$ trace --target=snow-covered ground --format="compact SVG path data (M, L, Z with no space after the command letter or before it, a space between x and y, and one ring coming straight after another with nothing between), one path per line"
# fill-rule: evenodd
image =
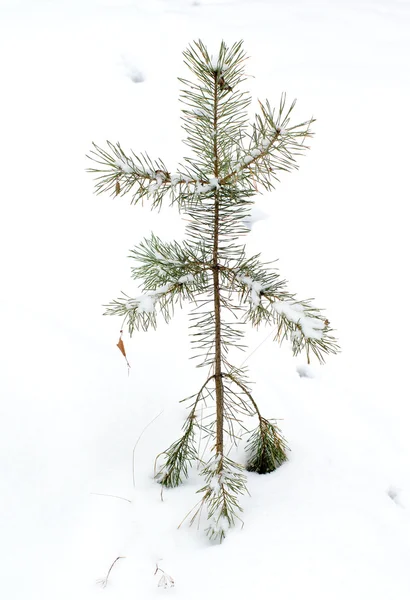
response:
M410 457L408 371L408 154L410 90L410 4L408 0L327 1L109 0L0 0L0 152L2 214L0 222L1 281L0 410L0 596L6 600L150 599L164 593L182 599L270 597L324 600L407 600L410 596ZM180 126L177 76L184 75L181 51L199 37L211 47L243 38L249 56L249 86L255 96L277 102L282 91L297 99L300 119L316 116L316 135L298 173L285 176L275 192L257 198L257 210L269 218L255 222L249 237L249 252L262 251L265 260L280 259L279 268L299 297L315 297L337 330L344 353L313 369L314 378L300 377L289 349L266 341L249 359L255 394L268 416L284 419L281 426L292 450L289 462L269 476L248 475L250 498L243 499L245 528L233 530L222 545L211 545L202 531L178 525L197 500L198 477L165 494L153 480L154 457L178 436L186 411L177 401L194 392L203 376L191 363L186 316L180 312L170 325L125 340L131 367L130 375L116 345L120 322L101 316L102 306L122 290L132 292L127 251L151 230L166 239L182 238L184 226L175 212L151 213L148 207L131 207L126 200L94 196L92 179L85 171L90 144L108 139L162 158L172 169L184 153ZM176 580L173 589L157 588L161 573L154 574L157 565ZM249 333L249 354L269 332ZM96 584L119 555L106 588Z

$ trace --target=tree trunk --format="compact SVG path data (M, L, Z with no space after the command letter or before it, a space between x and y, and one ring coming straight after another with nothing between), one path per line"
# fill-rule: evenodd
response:
M214 303L215 325L215 359L214 370L216 394L216 453L223 455L223 431L224 409L224 394L222 378L222 361L221 338L221 304L220 293L219 270L219 192L217 187L215 193L214 216L214 229L213 236L214 240L213 249L213 283ZM219 165L217 143L217 129L218 121L217 117L218 99L218 74L214 74L214 117L213 121L214 129L214 175L217 180L219 177Z

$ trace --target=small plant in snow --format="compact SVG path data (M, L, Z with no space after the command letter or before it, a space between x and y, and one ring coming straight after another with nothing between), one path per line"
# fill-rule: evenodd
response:
M118 556L113 562L110 566L110 567L105 577L97 580L96 583L102 587L103 588L107 587L108 582L110 574L113 568L117 562L121 559L126 558L122 556Z
M165 589L176 586L175 585L175 583L174 579L156 564L156 569L154 573L154 575L159 575L158 586L159 587L161 587Z
M312 120L295 125L290 120L295 103L286 108L286 97L282 96L278 110L272 109L268 101L259 104L260 110L252 124L248 123L247 109L251 98L243 90L245 55L240 42L229 48L222 42L217 57L212 57L200 40L184 51L185 63L194 77L193 81L182 79L183 125L187 136L185 141L193 154L172 174L161 160L153 160L145 154L125 153L120 144L107 143L106 149L95 145L90 158L97 164L89 170L97 175L96 193L109 192L114 196L130 194L133 205L146 197L158 209L167 195L187 218L187 239L181 243L163 241L153 234L132 250L132 277L142 285L140 295L123 295L108 306L105 314L122 316L130 334L156 326L158 313L168 322L176 305L186 300L191 303L192 339L199 365L208 369L208 375L200 390L190 398L190 409L180 438L163 452L156 476L161 486L176 487L186 478L192 463L201 463L204 485L199 491L203 497L193 512L192 523L206 510L209 538L222 541L241 513L239 498L246 490L245 469L228 458L229 447L238 442L238 425L245 430L244 419L256 417L257 423L248 440L246 470L268 474L286 461L286 443L275 421L262 416L252 395L246 371L231 364L229 351L235 348L243 349L243 323L275 325L277 341L289 340L295 355L305 350L309 364L312 354L322 363L327 354L338 352L338 347L328 321L310 300L299 301L288 290L278 271L262 261L259 255L247 256L243 238L247 233L253 199L260 189L271 190L280 172L297 168L295 157L304 152ZM208 462L200 460L199 445L205 439L211 452Z

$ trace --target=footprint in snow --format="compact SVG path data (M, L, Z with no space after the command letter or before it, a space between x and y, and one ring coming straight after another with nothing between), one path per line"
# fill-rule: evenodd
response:
M145 81L145 77L142 71L136 66L136 62L129 57L122 55L121 58L122 67L124 68L125 74L133 83L140 83Z
M406 496L407 496L401 489L394 486L390 486L387 491L387 494L394 503L402 508L406 508L407 507Z

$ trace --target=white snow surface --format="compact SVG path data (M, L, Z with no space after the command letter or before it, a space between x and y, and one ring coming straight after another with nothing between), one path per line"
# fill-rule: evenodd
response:
M2 218L0 222L1 281L0 412L0 596L6 600L150 599L165 595L180 599L272 597L288 600L408 600L410 596L410 453L408 385L409 322L389 306L407 297L409 247L407 210L410 83L410 5L408 1L378 0L301 1L179 0L0 0ZM230 531L222 546L209 543L202 530L178 524L199 499L195 492L203 483L195 471L185 486L163 493L153 478L154 457L178 437L187 411L179 400L198 391L206 376L189 361L188 318L179 310L169 325L159 324L157 331L123 337L131 370L116 346L122 319L103 317L103 304L131 289L129 249L153 231L164 240L182 239L184 223L176 210L165 208L160 215L145 206L131 206L127 199L93 195L92 177L85 173L92 141L103 146L106 139L162 159L172 173L188 152L181 141L178 76L188 77L181 52L199 36L216 53L221 37L229 44L243 37L250 59L246 66L256 111L258 97L277 106L282 91L298 99L294 123L316 117L311 149L295 173L282 175L275 192L259 196L256 205L270 216L248 234L248 252L272 261L300 298L315 297L339 335L343 353L321 367L302 368L303 358L292 359L289 347L277 348L266 331L247 331L247 359L255 395L265 416L278 418L291 450L288 462L270 476L248 475L249 496L242 497L244 526ZM124 69L124 56L143 75L136 84ZM105 588L97 584L118 556Z

